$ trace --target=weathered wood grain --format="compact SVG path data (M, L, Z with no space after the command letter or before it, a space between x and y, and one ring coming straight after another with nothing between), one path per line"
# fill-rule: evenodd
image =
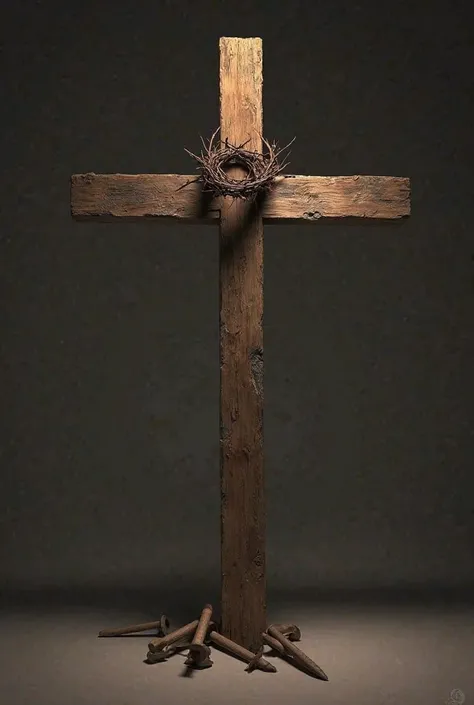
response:
M221 377L220 408L222 569L221 628L225 636L255 652L260 647L265 626L265 528L263 443L263 223L324 222L395 221L410 215L410 182L408 178L384 176L306 176L284 175L279 177L258 207L245 202L209 198L194 181L197 175L157 174L87 174L75 174L71 179L71 212L76 220L96 220L122 222L158 219L219 225L220 267L220 355ZM249 148L261 151L262 119L262 47L260 39L220 38L220 107L221 137L237 145L249 139ZM244 174L235 169L231 174L237 178Z
M220 412L221 524L221 632L228 638L252 651L257 651L261 644L266 621L264 469L263 462L263 220L252 205L242 201L225 198L220 203ZM262 118L262 39L220 38L220 115L221 139L239 145L248 140L248 149L261 151ZM234 168L231 173L232 178L244 178L245 172Z
M76 219L129 220L148 218L159 218L192 222L206 222L219 224L220 201L203 199L199 183L190 183L196 175L158 174L98 174L90 173L73 175L71 181L71 204L72 214ZM410 215L410 179L403 177L377 176L312 176L284 175L279 177L263 203L262 214L265 222L314 222L320 219L362 218L367 219L399 219Z

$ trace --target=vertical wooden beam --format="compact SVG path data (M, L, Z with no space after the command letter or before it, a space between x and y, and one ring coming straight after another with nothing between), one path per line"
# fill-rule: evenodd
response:
M220 236L220 443L221 491L221 567L222 573L221 628L224 635L255 652L262 643L261 633L266 627L265 544L265 516L263 444L263 221L255 207L243 201L224 198L221 203ZM220 113L221 139L238 145L248 140L247 148L261 152L262 146L262 42L260 38L225 38L220 38ZM238 178L244 176L243 171L233 167L232 176Z

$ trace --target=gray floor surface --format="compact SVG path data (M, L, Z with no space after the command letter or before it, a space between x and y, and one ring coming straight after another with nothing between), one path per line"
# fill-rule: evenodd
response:
M164 663L149 665L145 663L148 639L146 635L107 639L97 639L99 629L151 619L155 616L132 610L107 611L90 607L10 607L0 613L0 645L1 663L0 704L5 705L142 705L158 702L171 705L187 703L296 703L300 705L319 702L330 705L399 703L405 705L429 705L474 703L474 606L424 605L353 605L346 603L308 608L282 607L269 613L270 620L296 622L302 630L302 640L298 645L328 673L329 682L319 681L299 671L275 655L268 658L278 667L278 673L245 672L245 664L213 649L214 667L185 676L184 655L177 654Z

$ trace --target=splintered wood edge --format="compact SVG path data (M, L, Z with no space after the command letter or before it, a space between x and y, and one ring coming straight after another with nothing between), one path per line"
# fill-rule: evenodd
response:
M148 218L154 218L201 223L219 223L220 199L213 199L203 193L195 175L161 174L87 174L74 174L71 178L71 213L76 220L127 221ZM410 215L410 179L405 177L355 175L351 176L314 176L284 175L277 177L271 189L263 200L262 213L265 222L291 223L296 221L313 222L323 219L371 219L396 220Z

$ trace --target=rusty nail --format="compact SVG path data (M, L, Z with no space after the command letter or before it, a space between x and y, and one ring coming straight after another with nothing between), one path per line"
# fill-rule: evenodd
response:
M214 663L210 658L211 651L208 645L192 643L189 647L189 653L184 665L200 669L210 668Z
M185 662L185 665L202 669L210 667L214 664L210 658L210 648L204 644L204 640L207 633L211 618L213 609L210 604L206 604L202 611L192 643L190 644L188 657Z
M166 661L173 652L168 652L167 648L163 648L165 649L155 652L148 651L146 659L148 663L156 663Z
M250 673L251 672L257 668L259 663L262 658L264 649L263 644L257 652L256 652L254 657L249 663L246 669L246 671Z
M149 652L155 653L163 650L163 648L178 641L183 637L190 635L194 632L198 624L198 620L194 620L194 621L170 633L163 637L154 639L148 644Z
M327 681L328 677L322 669L277 629L275 625L268 626L267 632L270 636L275 638L285 649L286 652L293 657L296 662L297 662L307 670L321 679Z
M215 631L211 631L209 637L211 641L251 665L251 671L254 667L267 672L277 672L275 666L262 657L257 658L258 655L227 638Z
M284 656L288 656L288 655L284 647L278 640L271 636L267 632L263 632L262 635L263 642L281 655Z
M294 624L274 624L273 626L277 628L279 631L291 641L301 641L301 632L298 626Z
M150 622L131 625L121 628L105 629L99 632L99 637L108 637L119 636L146 631L153 629L157 629L157 637L164 637L169 631L170 623L166 615L162 615L160 620Z

